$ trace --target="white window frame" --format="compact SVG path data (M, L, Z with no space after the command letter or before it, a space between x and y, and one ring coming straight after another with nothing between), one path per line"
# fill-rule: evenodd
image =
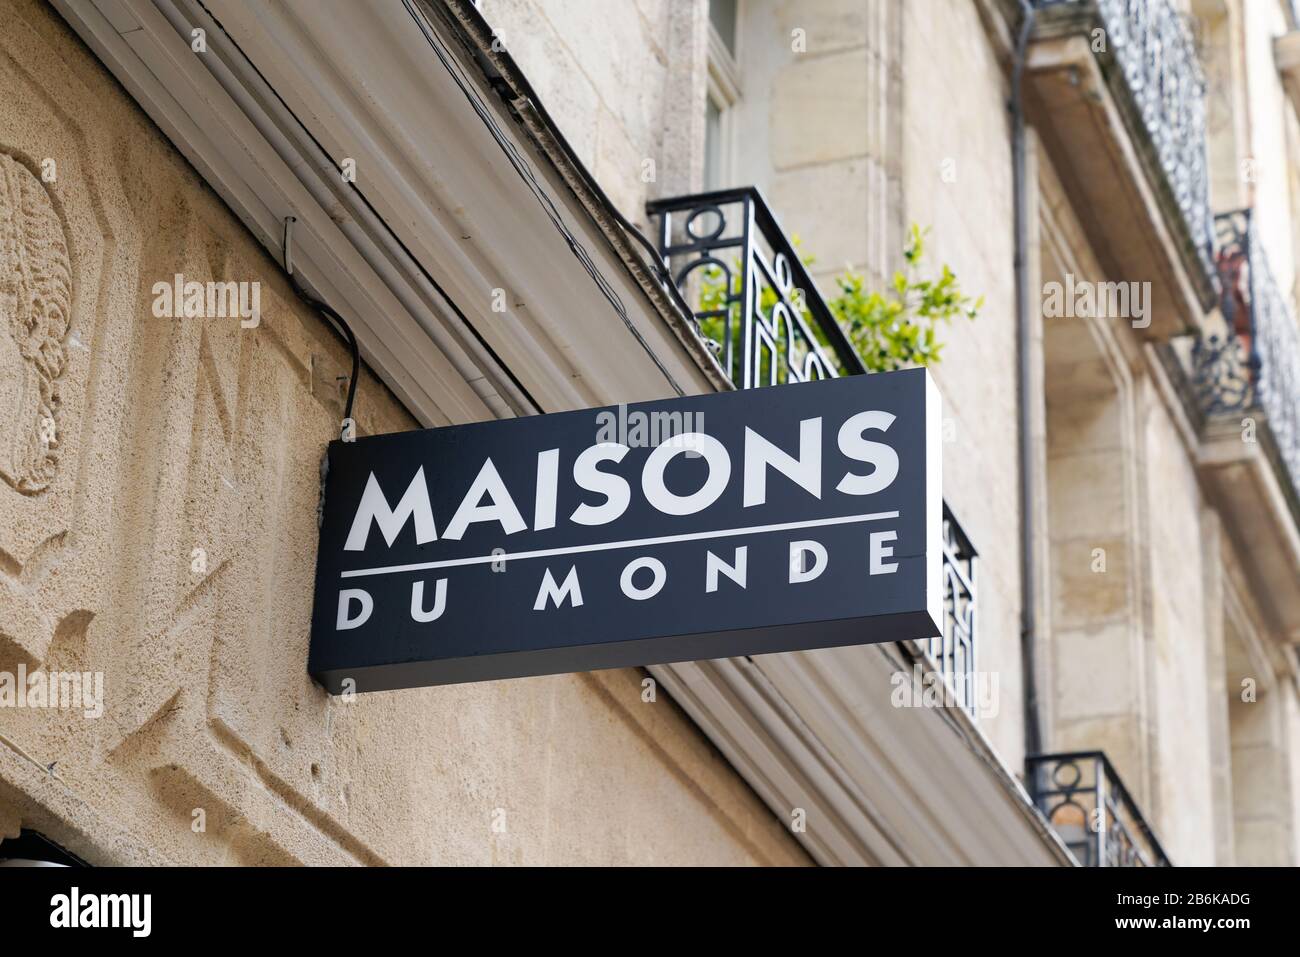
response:
M709 183L707 162L708 148L706 127L705 162L705 189L711 189L734 185L735 165L735 148L736 108L741 98L740 72L738 61L740 50L739 26L742 14L742 5L737 6L737 35L734 39L737 53L733 56L711 21L708 26L709 33L707 61L707 98L719 113L718 167L716 171L717 183Z

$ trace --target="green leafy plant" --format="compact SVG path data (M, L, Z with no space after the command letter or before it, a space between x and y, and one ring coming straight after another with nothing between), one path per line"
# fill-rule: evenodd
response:
M913 224L904 251L905 268L894 275L892 285L884 291L867 290L865 276L849 269L835 279L841 294L827 300L830 311L843 328L869 372L889 371L910 366L929 366L939 362L943 344L937 336L940 323L949 324L954 316L962 315L973 321L983 306L984 297L974 298L963 294L956 276L947 265L943 265L937 278L918 277L924 256L926 231ZM704 271L699 292L700 311L723 311L726 300L726 285L720 268L712 267ZM726 319L721 315L701 318L700 331L706 338L720 344L724 338ZM796 305L824 348L827 343L801 298ZM775 292L765 286L760 297L760 308L767 315L777 300ZM732 294L739 294L739 262L733 267ZM807 267L816 260L807 254L800 259ZM797 250L801 245L798 235L791 240Z
M846 331L869 372L890 371L909 366L928 366L938 363L943 346L936 335L939 323L947 324L958 314L974 320L984 303L983 297L973 299L962 292L957 278L946 264L942 266L938 278L918 279L917 273L923 259L925 231L913 224L904 250L905 268L895 274L892 285L886 292L866 290L864 276L850 270L836 279L841 293L828 301L829 308Z

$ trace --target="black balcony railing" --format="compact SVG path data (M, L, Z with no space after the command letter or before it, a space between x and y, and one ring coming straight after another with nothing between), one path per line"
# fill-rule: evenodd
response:
M1030 755L1026 759L1027 785L1034 802L1081 865L1091 867L1135 867L1172 866L1159 841L1102 751Z
M1191 349L1191 386L1200 413L1207 418L1259 417L1281 474L1293 500L1300 495L1300 335L1290 309L1272 275L1266 255L1257 240L1250 209L1235 211L1215 217L1219 243L1217 260L1222 291L1221 309L1225 328L1197 339Z
M928 640L927 651L944 680L952 689L956 701L971 717L976 717L977 689L972 685L976 669L976 570L977 552L945 502L943 513L943 579L945 618L943 635Z
M1207 276L1213 276L1213 221L1209 201L1208 139L1206 129L1206 83L1188 21L1171 0L1035 0L1040 11L1076 12L1099 20L1104 36L1089 36L1104 67L1117 66L1131 109L1126 111L1140 127L1151 147L1157 178L1162 178L1186 225L1186 231Z
M694 314L698 334L711 347L734 385L741 389L867 372L862 362L757 189L750 187L654 201L647 205L647 213L658 220L658 249L674 281ZM944 635L923 642L934 665L951 688L955 699L970 715L975 716L976 550L945 502L943 516L943 572L945 616Z
M756 188L748 187L655 201L647 205L648 214L658 220L658 247L671 275L694 312L698 331L713 350L736 388L804 381L866 371L850 342L816 289L800 258Z

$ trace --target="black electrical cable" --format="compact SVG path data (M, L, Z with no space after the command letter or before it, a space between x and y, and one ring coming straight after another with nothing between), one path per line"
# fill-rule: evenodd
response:
M340 437L346 440L348 427L352 422L352 414L360 368L359 348L355 335L346 320L332 307L310 295L298 281L293 269L292 246L292 227L297 217L289 216L284 218L283 245L283 267L296 294L311 307L332 320L341 331L350 349L352 364L344 410L344 419L340 432Z
M401 237L389 230L388 234L414 269L418 270L420 277L435 291L442 302L460 322L463 328L494 365L493 369L510 382L511 388L497 390L516 415L541 410L540 405L470 321L456 301L411 251ZM267 95L273 98L294 122L306 141L327 160L330 168L337 171L339 165L337 160L317 137L297 116L281 94L274 88L257 66L205 5L204 0L192 0L221 34L222 40L230 45L250 71L258 77ZM355 184L349 184L349 193L369 214L382 223L385 219ZM472 357L472 349L466 346L466 350Z
M356 338L349 325L332 307L310 296L295 281L294 286L300 298L310 306L332 319L342 331L350 349L352 364L344 410L344 424L341 435L346 433L347 425L352 419L352 414L359 374L359 349Z

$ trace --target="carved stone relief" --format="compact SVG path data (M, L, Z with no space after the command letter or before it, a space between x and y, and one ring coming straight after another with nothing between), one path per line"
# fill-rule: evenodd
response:
M71 272L63 224L45 187L32 172L9 155L0 153L0 478L25 495L43 491L54 477L58 462L59 380L65 365L63 341L68 331L71 312Z

